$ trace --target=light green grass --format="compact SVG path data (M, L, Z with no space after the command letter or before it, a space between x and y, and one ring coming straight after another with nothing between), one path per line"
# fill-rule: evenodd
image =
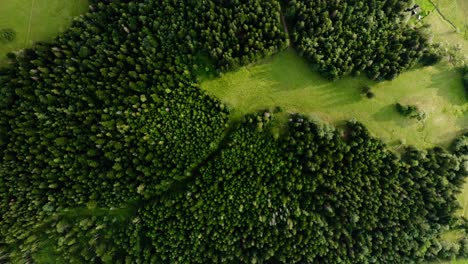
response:
M372 134L391 144L401 140L421 148L426 148L438 145L446 146L463 128L468 120L468 107L460 80L460 74L448 65L442 64L432 67L415 69L403 74L395 80L389 82L375 83L364 77L347 77L334 82L328 81L310 69L307 63L292 50L288 50L280 54L257 64L244 67L234 72L226 73L223 77L203 82L201 87L234 108L236 117L259 109L280 106L287 112L296 112L318 117L324 121L333 123L354 118L366 125ZM404 117L397 113L394 106L395 102L416 105L427 114L427 121L421 122ZM370 85L376 97L372 99L368 99L359 94L363 85Z
M433 0L445 17L453 23L458 29L460 33L465 34L465 31L468 24L468 2L465 0Z
M466 57L468 54L468 40L464 38L463 34L455 31L452 26L448 23L436 12L433 12L425 18L425 22L431 24L431 30L433 31L434 35L433 41L436 43L447 43L450 45L461 46L461 51Z
M29 47L36 41L46 41L50 40L68 27L74 17L85 12L88 7L88 0L0 0L0 28L11 28L15 30L17 35L15 41L7 44L0 43L0 61L5 59L6 53Z

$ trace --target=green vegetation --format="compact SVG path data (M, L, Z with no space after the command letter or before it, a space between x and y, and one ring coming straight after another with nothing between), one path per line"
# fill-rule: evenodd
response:
M16 33L13 29L7 28L3 29L0 29L0 42L6 43L8 42L12 42L16 37Z
M468 40L468 22L467 18L468 12L468 3L463 0L431 0L444 16L445 19L455 26L455 30L462 35Z
M64 31L70 24L73 18L86 11L88 6L88 0L69 0L65 1L61 0L2 0L0 6L0 29L5 28L14 30L16 33L16 37L13 41L6 43L0 41L0 63L5 60L5 56L8 52L15 51L31 46L34 42L41 41L49 41L59 33Z
M313 71L309 65L292 50L287 51L255 65L249 65L234 72L226 73L220 78L204 81L200 86L235 109L233 113L238 118L247 113L260 109L270 108L279 104L285 111L305 114L317 117L324 121L337 124L341 121L355 118L364 124L375 135L389 144L396 144L402 140L419 148L426 148L439 145L446 146L465 128L468 121L468 107L458 71L446 63L439 64L429 67L412 69L390 82L375 83L362 77L348 77L332 82L328 81ZM407 119L399 115L394 106L396 102L415 105L425 112L427 117L424 123ZM361 96L362 86L371 86L376 98L369 100Z
M377 0L357 1L331 1L321 0L313 1L291 0L287 2L286 18L291 26L291 35L294 45L302 56L306 58L323 74L332 79L345 75L366 73L369 78L376 80L391 80L417 62L429 45L428 40L429 34L424 27L416 29L409 26L407 22L412 12L404 11L414 6L414 1L381 1Z
M401 114L406 117L413 118L415 118L420 121L424 119L425 118L425 114L423 111L419 110L417 106L413 105L403 105L397 102L395 106L397 111Z
M369 261L380 263L407 263L437 254L438 248L423 249L434 243L438 227L443 226L454 208L447 208L449 195L454 190L449 186L461 183L464 172L456 168L459 164L457 158L439 149L422 152L414 150L407 152L401 161L388 151L381 142L372 138L360 124L348 123L345 131L334 131L309 121L306 117L298 115L288 116L287 135L276 140L270 132L272 122L276 116L270 112L263 112L256 115L247 115L238 129L231 134L224 149L201 169L195 181L182 192L148 206L143 211L143 222L147 223L156 263L165 263L177 258L181 262L203 263L207 258L217 262L266 263L304 263L324 260L330 263L339 263L341 259L348 263L359 263ZM454 178L447 178L442 171L453 174ZM445 171L449 166L455 166L453 171ZM433 199L440 194L440 199ZM394 226L400 227L395 232Z
M288 31L279 2L275 0L183 1L93 0L88 13L74 20L69 29L49 43L42 42L8 57L8 66L0 69L0 262L27 263L305 263L309 262L332 263L408 263L465 256L465 239L461 239L468 224L455 214L459 208L456 198L468 173L465 137L457 138L451 152L435 145L447 143L460 131L466 118L466 105L461 96L461 73L446 64L414 69L391 82L376 83L362 77L330 82L310 70L311 66L290 49L275 56L270 56L286 48ZM361 43L378 42L376 46L360 47L366 55L376 48L383 67L373 66L368 71L373 79L392 78L425 54L428 38L399 22L397 28L388 27L391 19L399 17L402 6L395 6L395 1L357 2L346 8L360 12L325 14L356 33L369 32L358 27L362 7L388 5L384 12L371 12L372 17L383 19L372 28L379 33ZM365 126L355 121L340 124L339 130L311 119L313 112L329 121L341 121L352 115L367 120L371 129L381 125L396 136L401 132L412 143L427 150L401 146L392 149L369 133ZM399 116L394 107L395 102L417 106L429 115L422 124ZM402 59L392 62L382 36L393 36L414 51L400 50ZM290 29L297 22L314 20L289 10L297 2L291 1L287 14ZM341 47L345 39L339 26L329 39ZM321 10L339 7L338 2L319 1ZM201 85L211 93L228 94L219 100L200 89L200 80L206 80ZM293 31L297 39L312 38L311 32ZM345 59L352 65L363 65L358 55ZM332 77L352 72L352 66L332 73ZM322 62L335 69L342 58L338 55L335 61ZM453 244L446 243L449 229L453 231ZM265 57L269 57L260 64L241 67ZM321 56L309 48L306 53L313 57ZM429 78L421 73L441 74ZM431 137L415 133L418 128ZM209 80L209 73L222 77Z
M468 98L468 65L465 65L465 66L461 68L462 76L462 82L465 89L467 98Z

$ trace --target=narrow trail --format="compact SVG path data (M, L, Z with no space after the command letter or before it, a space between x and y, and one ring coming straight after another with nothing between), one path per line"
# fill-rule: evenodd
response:
M29 18L28 25L27 34L25 40L25 44L27 45L29 41L31 29L32 20L33 12L34 8L35 0L31 0L31 6Z
M289 32L285 18L283 12L283 7L281 7L280 10L280 18L285 32L289 41L288 46L291 47L292 47L292 40L290 35Z

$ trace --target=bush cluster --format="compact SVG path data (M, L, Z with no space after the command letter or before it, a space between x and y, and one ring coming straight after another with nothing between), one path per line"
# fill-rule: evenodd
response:
M396 110L402 115L406 117L413 118L418 118L416 119L421 120L425 117L425 113L418 108L417 106L413 105L403 105L399 103L396 103L395 106Z
M461 69L462 75L462 82L466 93L467 99L468 97L468 65L466 65Z

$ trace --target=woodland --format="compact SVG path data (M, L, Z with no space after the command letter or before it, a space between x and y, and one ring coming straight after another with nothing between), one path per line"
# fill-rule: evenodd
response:
M8 65L0 69L0 262L13 263L179 263L412 263L468 255L468 239L462 239L456 246L446 245L440 240L443 230L467 228L468 221L454 214L460 207L456 197L468 173L468 135L460 135L449 149L438 147L425 150L409 146L396 154L354 119L336 128L297 113L286 113L279 107L248 114L239 121L229 119L233 109L199 88L200 76L208 71L218 75L270 56L292 46L322 74L331 79L362 73L375 80L390 80L429 56L434 56L427 27L413 28L404 23L409 19L405 10L414 6L413 1L353 0L314 1L300 0L281 1L273 0L119 0L92 0L88 12L74 19L70 28L51 42L41 42L20 52L8 53ZM273 133L280 126L282 133Z

